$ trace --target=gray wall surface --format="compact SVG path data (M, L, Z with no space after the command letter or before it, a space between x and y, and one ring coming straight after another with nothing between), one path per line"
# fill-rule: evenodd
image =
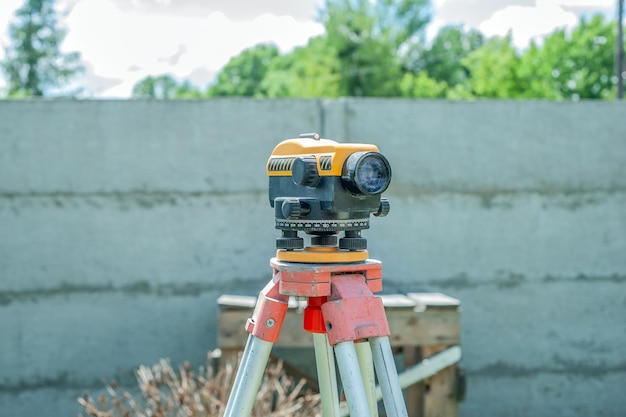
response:
M265 163L274 146L281 140L314 130L334 140L377 144L391 162L395 178L387 194L392 203L389 217L372 219L372 229L365 231L371 257L383 260L386 291L425 289L443 292L462 300L462 364L468 375L468 395L461 407L461 416L623 416L626 405L626 143L626 103L607 102L478 101L466 102L347 99L334 101L225 99L208 101L0 101L0 416L74 416L80 409L75 399L85 391L95 394L112 378L133 386L133 369L167 356L174 363L204 364L207 351L216 347L216 300L222 293L257 292L270 277L269 259L274 253L273 212L268 203Z

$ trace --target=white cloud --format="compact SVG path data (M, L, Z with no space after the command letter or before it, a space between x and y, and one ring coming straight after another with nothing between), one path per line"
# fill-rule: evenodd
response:
M615 10L615 0L432 0L434 11L434 19L430 26L428 35L431 37L443 24L458 23L481 30L487 36L504 36L511 30L516 47L525 48L532 39L538 40L560 27L571 27L576 25L581 14L601 13L607 16L613 17Z
M105 96L128 96L135 82L145 76L167 73L182 79L195 71L216 72L243 49L265 42L273 42L284 52L307 42L310 37L323 33L323 26L314 22L298 22L292 17L267 14L245 21L231 21L222 12L214 12L202 17L173 16L162 14L142 14L120 11L111 0L86 0L78 2L68 17L67 22L69 32L64 45L64 49L81 51L83 59L94 68L95 75L123 79L122 84L101 94Z
M615 8L615 0L537 0L537 5L548 5L569 7L582 8L611 9Z
M91 90L98 96L127 97L138 80L148 75L157 75L167 73L182 79L194 74L201 74L205 79L207 74L216 73L233 57L245 49L260 43L274 42L282 52L287 52L297 46L306 44L309 38L323 33L323 26L313 21L299 21L288 15L279 16L267 13L245 20L231 20L219 11L199 16L131 11L121 11L114 0L63 0L59 6L71 11L62 22L68 30L62 49L66 51L79 51L90 73L83 80L98 78L108 79L107 85L118 78L118 85L105 91ZM8 44L7 24L14 11L23 4L23 0L0 0L0 28L3 44ZM161 0L160 4L167 4L169 0Z
M435 18L435 19L431 20L431 21L426 28L426 38L427 40L431 40L435 38L438 33L447 23L445 20Z
M570 11L566 11L562 6L556 3L564 3L569 0L538 0L534 7L522 6L509 6L501 10L494 13L491 18L481 23L479 29L487 36L504 36L510 31L512 35L514 45L520 48L527 47L531 40L536 40L552 32L557 28L564 27L572 27L576 25L578 21L577 15ZM583 0L575 0L580 2Z

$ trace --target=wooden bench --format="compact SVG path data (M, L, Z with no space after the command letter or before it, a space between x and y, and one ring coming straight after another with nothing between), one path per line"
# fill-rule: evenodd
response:
M398 353L399 370L410 367L429 357L450 347L460 344L460 304L458 300L440 293L420 292L412 292L405 294L394 294L378 295L382 298L391 332L390 340L393 350ZM458 417L458 402L462 396L463 386L459 387L459 368L455 364L420 382L405 389L407 408L411 417ZM251 316L257 297L244 295L223 295L218 300L219 307L218 346L222 351L223 357L232 360L243 350L248 335L244 329L245 321ZM289 309L275 347L282 351L303 348L312 348L313 344L312 335L302 329L302 309L306 306L306 301L297 301L292 297ZM283 358L287 364L288 359Z

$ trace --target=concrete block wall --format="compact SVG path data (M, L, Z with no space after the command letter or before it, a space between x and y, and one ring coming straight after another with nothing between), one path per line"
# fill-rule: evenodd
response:
M468 400L460 406L462 416L546 416L623 415L626 400L621 393L626 379L626 127L624 104L601 102L568 103L491 101L470 103L421 101L365 101L332 102L337 111L328 111L326 130L329 136L373 137L390 160L395 173L390 193L392 208L389 218L373 220L370 249L385 262L385 275L401 286L410 283L426 288L440 290L461 299L463 364L468 374Z
M389 217L372 219L372 228L366 232L371 256L384 261L384 283L388 291L419 288L446 292L462 301L463 363L469 378L468 397L461 407L462 415L553 416L622 415L626 401L622 393L626 375L626 128L626 104L607 102L568 103L495 101L465 102L347 99L334 101L227 99L195 102L119 101L0 101L0 415L77 415L76 398L84 391L99 392L104 380L116 379L132 387L134 368L168 356L175 363L203 364L208 350L215 347L217 297L224 292L256 292L270 278L269 259L273 254L273 213L268 203L265 163L277 141L311 130L333 139L376 143L392 162L394 180L387 194L393 207Z
M265 162L278 140L302 129L313 130L319 125L319 107L316 102L284 101L227 100L204 102L0 102L0 399L0 408L15 416L75 416L80 409L75 399L85 390L95 394L104 387L103 381L115 379L128 386L135 385L133 371L139 364L152 364L164 356L179 364L186 359L197 365L205 364L207 350L215 348L217 297L225 292L256 291L271 276L268 261L274 250L273 212L268 203Z

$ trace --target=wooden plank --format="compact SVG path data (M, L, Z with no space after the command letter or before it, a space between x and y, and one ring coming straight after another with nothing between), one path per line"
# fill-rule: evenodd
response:
M249 334L245 331L245 324L247 320L252 314L252 310L227 310L220 312L219 318L217 343L219 348L224 349L228 349L243 348ZM280 347L313 347L312 335L302 329L302 315L293 310L289 310L281 329L279 338L275 346Z
M221 310L233 309L236 310L238 309L243 310L253 309L255 307L258 297L255 297L247 295L230 295L223 295L218 298L217 302ZM296 300L295 297L290 297L288 308L293 309L303 309L307 304L306 300Z
M250 296L244 295L222 295L218 298L217 302L221 310L222 309L227 309L231 308L236 309L249 309L254 308L256 303L257 297Z
M456 373L457 365L453 365L443 370L424 381L425 391L423 404L424 412L424 417L458 417L458 403L455 398L456 386ZM426 346L422 348L423 357L428 357L449 347L441 345L439 346Z
M404 391L404 396L409 417L424 417L423 411L424 385L418 383L406 388ZM405 369L417 364L421 361L421 347L415 346L407 346L402 349Z
M421 312L417 312L407 309L393 309L387 311L387 318L390 328L391 333L390 340L392 346L419 346L428 345L447 344L451 345L458 344L460 339L460 319L457 311L434 311L428 310Z
M441 293L421 292L423 293L393 294L385 294L379 295L383 302L385 308L394 308L413 307L417 305L423 305L429 307L457 307L461 305L459 300ZM217 302L221 309L236 308L253 308L257 300L257 296L245 295L234 295L227 294L219 296ZM290 308L301 307L307 304L305 300L296 301L293 297L290 301Z
M416 305L420 306L424 306L427 308L450 308L457 309L460 305L460 300L446 295L441 293L431 292L421 292L419 293L408 293L407 297L414 301Z
M455 311L433 311L415 312L411 309L386 309L388 322L391 330L390 343L395 346L450 345L459 344L460 332L459 314ZM240 309L236 310L223 310L219 312L218 335L218 348L244 348L247 337L245 330L245 322L252 314L252 309ZM302 314L295 309L290 309L287 314L276 345L282 347L312 347L312 336L302 329Z
M406 308L415 307L415 301L405 295L401 294L385 294L379 296L381 299L385 308L387 309L392 308Z

